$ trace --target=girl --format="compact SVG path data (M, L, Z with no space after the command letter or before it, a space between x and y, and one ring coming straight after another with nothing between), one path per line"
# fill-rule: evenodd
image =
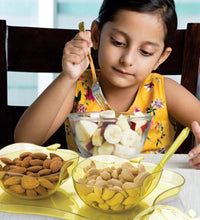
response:
M98 50L98 58L100 69L98 75L99 81L105 97L112 109L118 112L126 112L141 111L145 113L153 114L152 125L143 149L142 153L153 152L165 152L171 144L174 138L175 131L170 117L174 118L185 126L192 127L197 140L197 144L200 143L200 129L197 122L200 122L200 114L197 113L200 108L200 102L184 88L174 81L152 72L156 70L168 57L172 51L170 44L177 27L177 17L173 0L104 0L100 10L98 19L94 21L91 26L91 32L80 32L69 42L67 42L64 49L62 63L63 71L58 77L29 108L24 114L17 125L15 132L15 141L31 142L42 145L59 127L66 119L66 134L68 141L70 136L67 117L70 112L91 111L99 111L101 110L91 94L91 90L92 80L90 71L86 71L88 64L88 48L92 47ZM196 168L200 168L200 156L190 160L190 163ZM200 146L199 145L188 155L192 156L200 151ZM70 149L70 140L68 144Z

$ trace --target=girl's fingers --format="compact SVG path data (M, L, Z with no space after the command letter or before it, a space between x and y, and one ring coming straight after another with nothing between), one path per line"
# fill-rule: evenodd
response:
M199 122L193 121L192 124L192 131L195 137L196 142L196 146L189 152L189 157L193 157L199 153L200 151L200 127L198 123Z
M87 32L80 32L72 39L76 41L76 40L81 41L85 41L83 42L87 43L88 48L89 47L92 47L93 46L91 38L91 34L90 31L85 31Z
M88 55L91 45L92 47L91 35L89 31L85 32L78 32L76 36L70 41L67 42L63 50L62 65L62 69L64 74L67 74L74 79L78 78L88 66L89 64Z
M199 169L200 169L200 153L199 155L200 149L200 127L198 123L199 122L193 121L192 124L192 131L195 137L196 143L196 145L188 154L191 159L190 158L189 163L191 166L192 164L194 168Z
M197 121L193 121L192 124L192 130L196 140L197 145L198 144L200 144L200 127Z

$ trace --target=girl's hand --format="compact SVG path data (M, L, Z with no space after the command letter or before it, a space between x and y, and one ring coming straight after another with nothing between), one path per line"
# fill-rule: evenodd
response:
M67 74L70 78L75 80L75 82L86 69L88 66L89 62L87 57L89 52L90 47L92 47L91 35L92 34L88 31L84 32L80 32L70 41L65 44L65 47L63 51L62 64L62 70L63 68L62 74Z
M198 123L199 122L193 121L192 124L192 130L195 137L196 142L196 146L190 151L188 155L190 155L188 156L192 158L189 161L189 163L191 166L192 164L195 169L200 169L200 154L198 155L198 154L200 151L200 127ZM196 154L197 156L195 156Z

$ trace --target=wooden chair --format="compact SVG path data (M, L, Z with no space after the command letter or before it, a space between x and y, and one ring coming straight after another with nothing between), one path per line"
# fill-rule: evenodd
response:
M13 135L14 129L20 117L27 107L28 106L9 106L7 102L7 71L40 72L48 72L57 73L61 72L61 64L62 54L65 43L74 37L78 30L44 28L8 26L5 20L0 20L0 148L14 142ZM177 30L175 41L173 45L173 52L170 57L158 70L158 72L167 75L175 75L182 74L181 83L183 85L195 95L199 68L200 46L200 24L194 23L188 25L186 30ZM65 139L64 126L63 124L58 130L43 146L53 143L61 143L62 148L67 148ZM180 152L187 153L190 149L192 145L192 136L190 136L180 149ZM97 59L97 52L92 51L92 54L96 68L98 68Z

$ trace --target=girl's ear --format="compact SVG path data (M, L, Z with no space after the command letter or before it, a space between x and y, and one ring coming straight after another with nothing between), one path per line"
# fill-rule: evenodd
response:
M160 57L156 64L155 65L153 69L154 70L156 70L159 66L161 64L168 58L172 51L172 48L171 47L167 47Z
M92 23L91 28L91 36L93 43L93 48L94 50L98 50L100 35L100 33L98 27L99 25L97 21L95 19Z

